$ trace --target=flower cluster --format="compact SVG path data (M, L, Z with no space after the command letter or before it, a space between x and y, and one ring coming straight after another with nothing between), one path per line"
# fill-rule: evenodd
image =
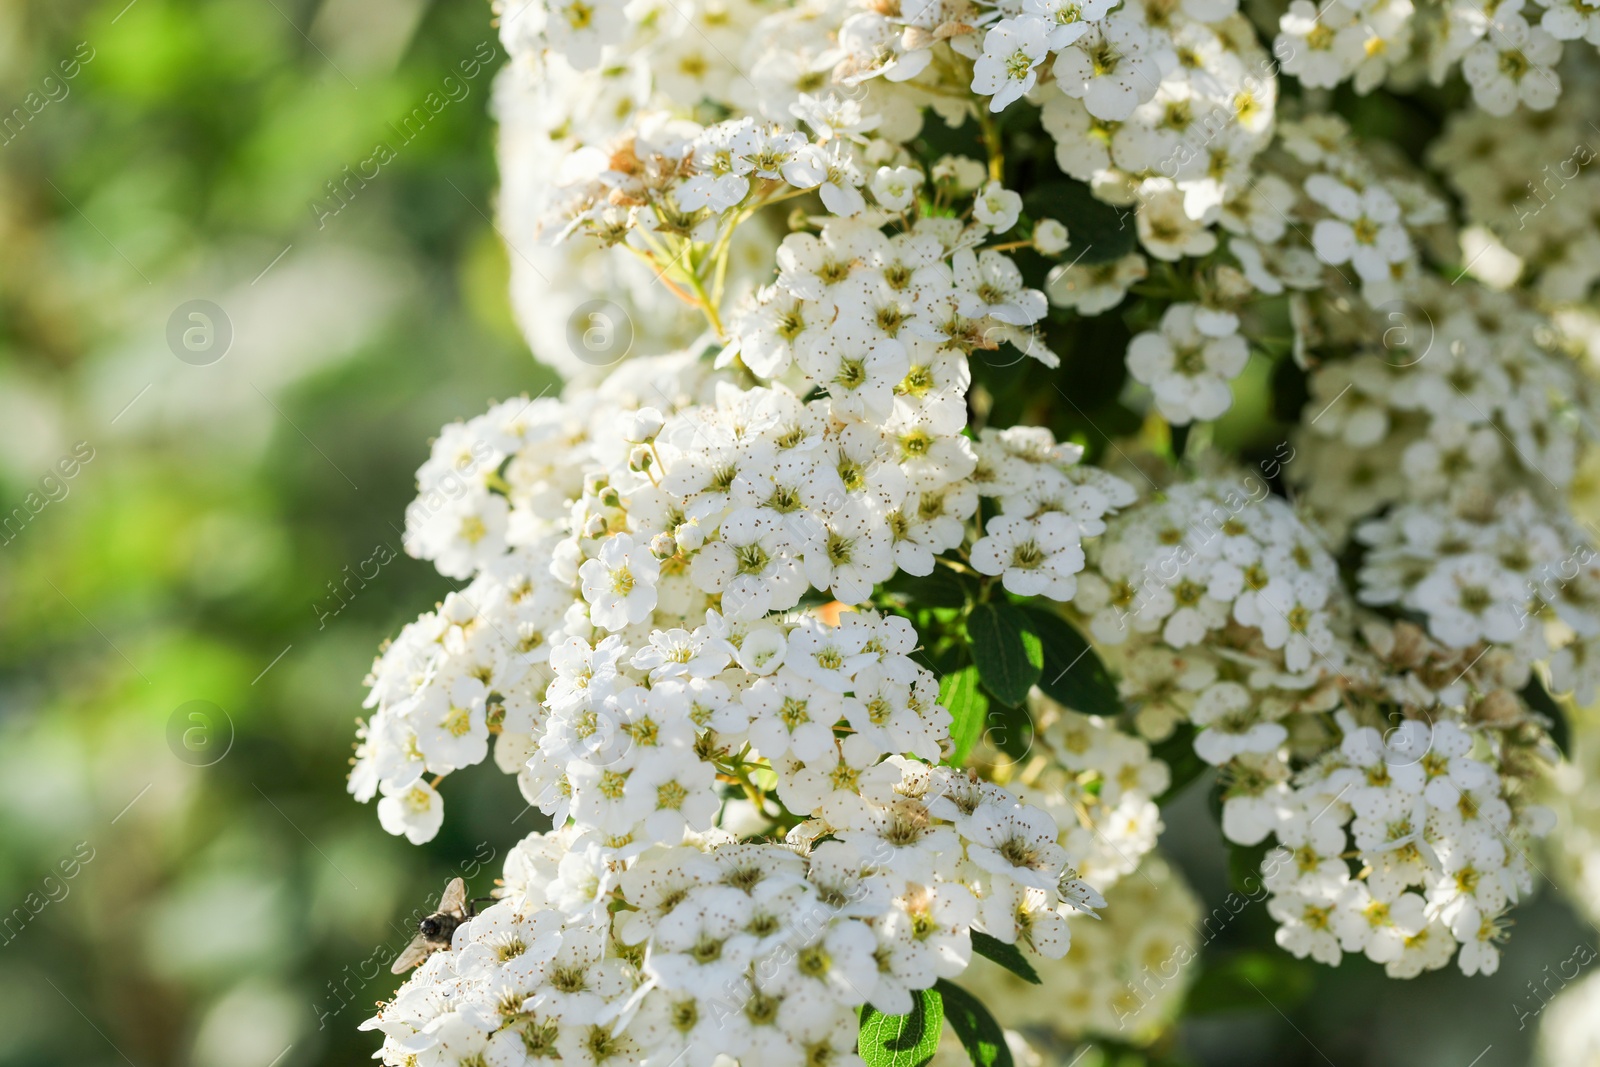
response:
M1337 965L1342 953L1363 953L1396 978L1444 967L1455 955L1464 974L1495 973L1505 932L1504 913L1533 887L1533 866L1526 853L1531 836L1549 830L1549 810L1519 805L1496 770L1500 760L1488 735L1450 720L1403 719L1386 734L1341 716L1341 746L1287 783L1277 785L1250 804L1269 808L1281 850L1265 863L1269 913L1278 921L1277 943L1297 955ZM1353 878L1346 856L1353 845L1361 871Z
M1146 741L1129 735L1104 718L1071 711L1039 693L1030 699L1030 715L1039 728L1039 750L1048 757L1005 783L1024 800L1052 813L1061 829L1059 841L1080 878L1102 892L1109 892L1153 852L1163 824L1156 801L1172 784L1168 764L1153 756Z
M740 389L730 369L682 356L641 363L559 400L512 400L440 434L408 515L407 549L470 583L404 630L378 660L350 789L363 801L377 794L384 827L418 842L432 838L444 818L439 779L485 758L493 736L496 760L558 829L529 842L506 879L522 891L463 927L378 1017L391 1063L419 1054L451 1063L542 1043L565 1054L666 1063L692 1045L697 1062L750 1052L798 1063L818 1047L854 1048L859 1005L909 1011L911 993L959 973L970 957L969 929L1052 958L1070 945L1066 914L1104 901L1069 865L1070 846L1104 866L1077 811L1028 805L998 785L936 763L952 744L935 677L912 658L919 638L907 619L858 609L895 570L928 574L936 552L984 541L970 523L981 497L998 501L986 538L1022 523L1046 525L1077 564L1011 553L1007 566L1070 578L1084 558L1078 539L1104 529L1104 515L1133 494L1118 478L1077 468L1080 451L1027 428L994 433L973 447L939 406L965 388L958 348L938 375L907 367L882 408L842 389L804 400L780 384ZM1123 738L1129 772L1099 791L1108 824L1152 847L1161 769L1141 743ZM837 598L830 611L800 610L813 589Z
M1139 1045L1160 1034L1176 1015L1199 970L1197 962L1203 938L1218 933L1203 922L1200 902L1178 872L1153 856L1106 893L1105 922L1079 925L1067 956L1040 964L1041 984L1034 985L983 959L973 962L972 984L991 991L997 1019L1005 1026L1019 1062L1069 1062L1073 1048L1086 1034ZM932 1067L956 1067L963 1060L938 1058Z
M1135 977L1195 951L1194 901L1155 855L1166 802L1205 774L1231 846L1257 851L1280 946L1329 965L1358 952L1403 978L1456 961L1467 974L1493 972L1510 908L1531 889L1527 845L1550 828L1537 783L1559 754L1561 699L1600 690L1600 558L1572 511L1600 414L1581 356L1600 328L1574 307L1600 277L1589 153L1532 186L1516 164L1584 141L1586 73L1561 43L1600 38L1589 1L1414 6L1411 0L1306 0L1242 11L1233 0L1113 0L887 4L860 0L502 0L498 30L512 60L496 90L514 302L535 353L569 378L560 397L514 398L440 432L406 515L406 549L459 584L383 649L373 669L349 787L391 832L422 843L440 832L447 777L492 757L547 823L509 859L499 902L463 925L374 1018L392 1064L524 1065L543 1056L588 1063L879 1063L860 1020L949 997L976 954L1025 977L1019 945L1047 981L994 1010L1019 1056L1051 1057L1085 1034L1148 1043L1168 1024L1183 968L1152 986ZM1345 94L1399 94L1459 70L1479 108L1407 152L1357 138ZM1540 113L1534 122L1493 122L1520 106ZM1107 923L1071 921L1112 900Z
M1483 244L1476 251L1475 271L1502 286L1521 281L1546 300L1560 304L1580 302L1600 278L1600 236L1591 220L1600 196L1595 164L1600 152L1600 140L1591 124L1600 116L1592 86L1569 93L1537 123L1506 123L1476 111L1453 114L1440 137L1429 148L1429 161L1461 200L1465 219L1479 229L1472 236ZM1527 167L1507 165L1510 160L1533 163Z
M553 834L531 834L508 856L501 900L457 929L450 951L434 954L366 1026L384 1032L384 1063L520 1064L541 1056L604 1063L712 1065L719 1057L757 1057L773 1063L849 1062L857 1045L858 1008L869 1003L888 1014L910 1012L915 992L962 973L973 959L973 930L1053 960L1065 954L1072 942L1065 912L1106 905L1102 896L1067 870L1054 819L996 786L949 769L883 754L857 734L838 745L825 730L824 756L779 756L759 770L739 760L741 784L755 796L751 775L776 773L783 783L771 803L817 812L775 839L742 839L723 829L684 832L691 816L650 824L651 843L638 850L606 830L640 778L652 800L664 796L672 779L653 765L670 760L665 735L694 732L693 718L687 714L618 733L639 739L644 758L615 758L599 776L621 784L572 790L573 823ZM779 731L806 714L788 706L773 718ZM746 821L768 822L765 803L749 809ZM808 752L806 724L793 737Z
M1368 92L1387 82L1406 83L1425 77L1439 85L1458 67L1478 106L1493 116L1507 116L1522 107L1535 111L1550 109L1562 93L1562 82L1556 70L1566 41L1600 43L1600 25L1592 8L1580 0L1529 5L1521 1L1484 8L1468 2L1447 3L1437 10L1405 0L1381 0L1377 3L1346 0L1294 0L1280 19L1274 54L1284 56L1283 69L1311 88L1328 88L1349 80L1358 92Z
M1445 965L1461 946L1460 967L1468 974L1495 969L1504 913L1531 885L1527 841L1549 830L1549 812L1530 803L1526 786L1539 762L1542 733L1514 694L1528 684L1530 661L1546 650L1513 647L1518 620L1503 644L1460 621L1460 598L1430 617L1436 640L1406 622L1394 628L1361 615L1343 591L1332 556L1280 499L1241 491L1260 480L1248 475L1237 487L1224 482L1183 482L1116 517L1095 545L1075 603L1100 639L1126 647L1122 691L1140 729L1156 739L1190 728L1196 755L1222 768L1222 831L1234 843L1252 847L1274 837L1280 848L1262 863L1281 946L1335 965L1343 952L1364 951L1398 977ZM1368 567L1381 574L1387 557L1413 578L1423 600L1408 605L1426 611L1430 588L1460 590L1460 572L1443 582L1416 571L1416 553L1368 554ZM1496 590L1496 610L1513 611L1518 601ZM1419 526L1401 510L1392 521L1397 529ZM1375 600L1365 570L1361 599Z
M1269 495L1262 479L1248 476L1233 484L1220 480L1177 483L1158 498L1118 516L1095 549L1094 569L1080 580L1075 606L1089 617L1091 630L1101 640L1116 645L1132 635L1157 635L1168 650L1181 651L1200 645L1230 626L1253 629L1261 646L1278 657L1284 670L1301 674L1319 663L1335 670L1341 657L1331 630L1342 593L1335 561L1281 499ZM1212 696L1205 703L1230 704L1234 701Z

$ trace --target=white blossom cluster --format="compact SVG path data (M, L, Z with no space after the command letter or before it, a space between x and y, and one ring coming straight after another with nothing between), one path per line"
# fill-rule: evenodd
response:
M1600 277L1589 176L1577 173L1517 217L1519 158L1556 152L1589 118L1562 41L1600 42L1590 4L1300 0L1240 12L1234 0L873 0L502 0L495 9L510 62L496 90L514 303L535 352L569 379L560 397L514 398L440 432L406 514L406 547L458 586L387 645L373 667L349 788L392 833L425 843L442 827L444 779L491 756L550 824L512 854L498 903L464 924L372 1019L390 1064L520 1067L545 1057L592 1064L856 1064L862 1011L903 1014L992 940L1025 948L1047 981L992 1005L1019 1062L1045 1062L1084 1034L1146 1043L1167 1025L1186 976L1134 988L1130 976L1195 950L1193 897L1154 855L1167 798L1210 767L1230 848L1260 850L1279 945L1329 965L1360 952L1401 978L1446 965L1491 974L1512 906L1532 889L1527 843L1549 829L1536 783L1558 754L1552 698L1592 699L1600 680L1600 560L1571 511L1598 416L1573 307ZM1433 146L1362 143L1330 88L1401 93L1459 70L1483 112L1453 118ZM1069 918L1126 899L1101 925Z
M906 619L841 606L864 603L895 570L927 574L935 552L980 539L969 523L981 496L998 501L997 524L1038 523L1072 542L1047 553L1012 552L1007 567L1070 579L1084 558L1077 540L1131 491L1110 475L1074 476L1079 453L1027 428L990 434L976 450L957 432L934 425L944 391L965 389L959 366L899 395L891 388L880 424L846 392L803 401L783 385L739 388L728 373L684 356L632 363L597 389L577 388L562 400L513 400L440 435L408 515L407 549L471 583L405 630L378 660L350 789L363 801L381 792L379 815L388 830L425 842L443 823L439 779L485 758L493 736L497 761L559 829L539 846L556 875L539 884L538 909L500 905L472 923L379 1016L391 1062L467 1062L501 1044L548 1039L569 1053L669 1063L688 1039L659 1029L697 995L692 1018L711 1020L694 1042L705 1061L757 1047L780 1062L802 1062L820 1040L853 1048L858 1005L906 1011L908 994L964 967L969 927L1050 957L1070 944L1064 912L1104 902L1068 865L1068 842L1085 832L981 779L935 764L950 742L936 679L912 658L918 637ZM473 932L527 947L526 970L484 968ZM716 864L751 856L757 873L715 890L718 877L697 875L700 849ZM746 930L759 900L786 920L758 938ZM654 887L656 878L708 883L686 900ZM799 609L812 589L841 601L829 615ZM638 915L654 891L669 896L655 930ZM612 994L562 1000L563 984ZM610 914L630 921L626 934L596 923ZM540 1015L550 995L572 1014ZM706 914L714 897L733 910L719 919ZM548 927L552 956L534 953ZM751 1033L748 1012L772 1017ZM639 401L648 390L668 412Z
M1384 85L1409 86L1425 79L1439 86L1458 68L1478 108L1501 118L1522 109L1538 112L1554 107L1564 88L1558 68L1566 42L1600 46L1600 12L1583 0L1551 0L1543 5L1514 1L1486 6L1463 0L1440 4L1415 4L1408 0L1293 0L1281 17L1273 53L1282 59L1282 69L1308 88L1329 88L1349 81L1360 94Z
M780 1064L855 1063L859 1007L869 1003L888 1014L909 1012L914 992L964 972L972 958L971 931L978 930L1047 958L1060 958L1071 944L1065 912L1106 905L1101 895L1067 871L1052 818L997 787L956 771L874 752L847 744L846 759L778 762L781 799L819 812L776 840L743 840L722 829L698 834L652 826L653 842L641 850L618 846L579 789L573 797L574 822L554 834L531 834L507 859L502 900L458 928L450 951L433 954L366 1026L384 1032L384 1063L522 1065L543 1057L599 1064L713 1064L720 1055ZM624 792L666 755L656 743L639 763L625 757L603 772L622 776ZM601 807L627 806L600 789Z
M1473 110L1451 115L1440 137L1429 146L1428 161L1460 199L1467 222L1488 232L1486 236L1473 235L1487 247L1476 251L1475 272L1498 285L1524 284L1553 304L1581 302L1600 279L1600 228L1593 222L1600 205L1600 179L1596 178L1600 138L1592 124L1600 115L1600 91L1591 72L1585 82L1564 94L1559 103L1536 122L1507 123Z
M1106 535L1094 548L1094 568L1080 579L1074 605L1089 618L1092 633L1107 644L1120 644L1132 635L1159 635L1165 646L1178 652L1203 643L1231 625L1256 630L1262 647L1280 657L1283 670L1301 674L1319 664L1336 669L1341 657L1332 628L1342 594L1337 567L1330 555L1280 498L1270 496L1260 478L1248 477L1232 483L1219 479L1176 483L1158 498L1113 519Z
M1041 984L1028 983L987 960L975 960L971 972L973 986L990 991L997 1020L1005 1027L1017 1064L1069 1062L1075 1046L1087 1035L1140 1045L1160 1034L1171 1022L1200 971L1198 961L1203 939L1220 932L1202 920L1202 905L1180 874L1158 856L1152 855L1108 892L1104 922L1076 924L1072 948L1060 959L1040 962ZM953 1057L936 1059L931 1067L955 1067L965 1061Z
M1271 831L1283 849L1265 862L1268 910L1279 923L1277 942L1296 955L1337 965L1343 953L1363 953L1393 977L1409 977L1447 965L1454 956L1464 974L1495 973L1506 929L1503 914L1533 887L1534 866L1526 854L1532 837L1548 831L1552 819L1549 810L1520 804L1500 774L1496 738L1451 720L1403 719L1385 734L1340 715L1341 746L1287 782L1272 786L1253 798L1234 797L1226 803L1248 805L1250 812L1233 821L1234 839L1249 844ZM1353 877L1347 855L1353 846L1361 870Z
M1226 839L1245 847L1278 842L1262 864L1282 947L1336 965L1342 952L1364 952L1398 978L1443 966L1457 953L1464 973L1493 973L1507 909L1532 888L1527 843L1550 829L1549 811L1531 803L1528 786L1539 755L1553 755L1516 695L1530 680L1530 650L1489 644L1484 635L1453 628L1430 636L1412 625L1388 626L1356 612L1327 550L1279 498L1247 491L1265 484L1249 475L1237 484L1219 480L1182 482L1117 516L1094 546L1075 601L1097 638L1124 649L1121 690L1146 735L1161 739L1187 723L1197 756L1221 768L1221 826Z
M1168 765L1151 754L1149 743L1124 731L1105 718L1073 712L1036 691L1030 699L1030 713L1037 726L1036 750L1047 759L1031 761L1018 775L1004 779L1006 786L1028 803L1047 811L1054 817L1060 830L1058 841L1081 880L1106 894L1153 852L1163 826L1157 800L1172 782Z
M1251 338L1266 332L1252 305L1286 295L1290 301L1296 358L1307 361L1312 347L1324 343L1316 311L1340 293L1339 315L1350 318L1349 300L1361 301L1363 341L1375 348L1403 343L1388 310L1399 301L1420 301L1427 285L1419 271L1419 245L1427 230L1447 218L1443 200L1409 175L1379 168L1353 145L1348 126L1334 115L1313 115L1298 121L1265 122L1266 136L1247 154L1223 152L1223 160L1241 167L1242 181L1208 186L1204 195L1178 188L1161 175L1143 177L1104 156L1106 138L1087 128L1052 127L1052 102L1042 117L1057 138L1101 155L1086 163L1062 166L1112 204L1133 204L1133 224L1140 250L1106 262L1057 264L1045 284L1051 303L1089 316L1121 304L1129 290L1148 282L1151 261L1168 273L1167 264L1199 260L1198 279L1130 342L1125 358L1130 377L1148 388L1154 409L1172 426L1217 419L1233 405L1233 385L1251 362ZM1109 141L1113 152L1128 126L1121 123ZM1215 161L1203 167L1203 174L1230 173Z
M563 400L508 400L472 422L446 428L419 474L421 495L408 511L407 549L470 584L403 631L374 667L368 706L375 707L350 785L359 800L383 792L380 812L389 830L427 841L443 819L436 778L485 759L491 734L498 734L496 760L545 805L545 765L557 779L578 752L569 736L551 729L600 678L626 695L643 679L679 688L678 713L708 685L706 700L731 701L716 677L726 669L756 672L764 680L733 703L747 710L745 723L718 727L732 745L754 720L777 715L786 693L814 685L817 656L857 667L863 657L893 651L853 702L812 724L822 740L847 711L882 697L893 709L852 718L877 751L939 756L928 679L907 657L916 635L904 624L877 634L846 616L848 638L795 637L764 618L793 609L813 589L855 606L898 571L927 575L936 554L971 542L975 565L1014 585L1066 599L1083 564L1082 539L1103 529L1103 515L1133 498L1131 489L1113 476L1076 465L1081 451L1028 428L999 431L974 444L959 433L967 373L960 348L928 347L926 362L827 377L825 394L807 402L781 384L745 389L686 356L630 365L597 390L579 389ZM765 757L818 758L814 741L798 751L754 725L750 739ZM982 496L998 501L983 538L970 527ZM620 705L605 691L617 728L648 710ZM648 392L669 410L640 404Z
M1553 323L1514 294L1456 285L1423 276L1383 315L1391 325L1356 337L1349 357L1325 362L1311 371L1304 423L1295 436L1298 459L1284 470L1308 514L1335 549L1360 548L1355 591L1361 603L1404 610L1423 620L1432 638L1457 649L1490 646L1514 653L1525 681L1533 664L1548 663L1553 689L1589 702L1596 688L1597 619L1591 606L1600 580L1592 536L1572 519L1568 502L1593 420L1593 394Z
M1286 474L1303 488L1305 502L1327 533L1342 541L1356 520L1401 500L1442 503L1526 486L1557 508L1572 485L1592 403L1584 376L1562 350L1552 324L1511 295L1419 278L1406 297L1395 302L1358 341L1350 358L1328 361L1312 371L1304 426L1297 439L1307 461Z

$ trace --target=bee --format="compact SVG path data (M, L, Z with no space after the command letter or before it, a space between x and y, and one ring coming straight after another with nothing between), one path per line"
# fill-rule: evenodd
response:
M457 927L474 916L475 912L472 901L467 900L463 878L458 877L451 880L442 894L437 910L420 920L418 932L390 967L393 974L400 974L422 963L434 952L450 946Z

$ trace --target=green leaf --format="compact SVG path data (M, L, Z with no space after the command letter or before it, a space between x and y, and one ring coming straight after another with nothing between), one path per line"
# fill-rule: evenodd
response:
M922 1067L931 1061L938 1048L944 1016L942 998L938 989L920 990L910 1013L896 1016L886 1015L869 1005L862 1008L857 1051L868 1067Z
M976 605L967 619L967 631L972 643L973 655L982 683L995 698L1008 705L1021 706L1030 688L1040 680L1043 664L1043 653L1040 638L1028 625L1028 616L1020 609L1006 602L992 602Z
M1205 773L1210 766L1194 752L1193 741L1197 730L1191 723L1181 723L1168 738L1150 747L1152 755L1166 763L1170 771L1170 781L1167 789L1155 799L1158 805L1164 806L1179 796L1188 785Z
M1315 975L1308 964L1279 951L1246 949L1206 963L1188 995L1183 1012L1184 1016L1243 1011L1288 1011L1305 999L1315 984Z
M971 1062L976 1067L1013 1067L1013 1061L1000 1025L978 999L962 988L941 978L934 987L942 998L946 1018L967 1052Z
M939 688L939 703L952 714L950 734L954 747L950 760L952 766L961 767L983 733L988 719L989 701L980 689L978 671L975 665L968 664L960 669L943 674Z
M1532 710L1549 720L1548 732L1552 741L1564 756L1570 757L1570 726L1565 709L1546 689L1539 678L1535 675L1519 694Z
M1017 946L1003 942L992 936L973 929L970 934L972 947L975 953L1004 967L1019 977L1033 984L1041 984L1041 980L1034 968Z
M884 590L896 598L914 606L927 607L962 608L975 596L976 584L950 567L936 566L929 575L918 577L901 571L883 585Z
M1068 257L1078 256L1083 265L1096 265L1111 262L1134 250L1136 241L1133 211L1114 207L1095 198L1086 184L1064 177L1058 181L1047 181L1034 184L1024 195L1025 208L1032 218L1049 217L1061 221L1069 230L1071 245Z
M1121 713L1123 706L1115 684L1105 666L1082 635L1066 620L1046 610L1031 608L1025 614L1028 627L1041 641L1043 657L1039 688L1064 706L1086 714L1114 717Z
M1274 846L1266 840L1256 845L1246 846L1228 843L1228 867L1230 884L1234 890L1253 898L1262 892L1262 865L1267 854Z
M992 702L989 706L985 735L989 742L1016 762L1024 761L1032 746L1034 729L1031 717L1025 706L1012 707L998 702Z

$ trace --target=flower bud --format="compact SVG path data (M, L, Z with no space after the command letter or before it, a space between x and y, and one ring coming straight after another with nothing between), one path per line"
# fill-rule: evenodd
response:
M705 535L697 523L690 521L678 525L674 532L675 539L684 551L691 552L700 548L704 543Z
M664 425L664 418L659 410L653 407L643 407L634 412L628 417L623 434L625 440L634 444L645 444L653 441Z
M649 543L649 550L654 557L664 560L677 554L678 548L676 540L671 533L662 532L655 535Z
M1067 228L1057 220L1047 218L1039 220L1034 229L1032 240L1034 247L1039 253L1049 256L1059 255L1069 246L1069 237Z

